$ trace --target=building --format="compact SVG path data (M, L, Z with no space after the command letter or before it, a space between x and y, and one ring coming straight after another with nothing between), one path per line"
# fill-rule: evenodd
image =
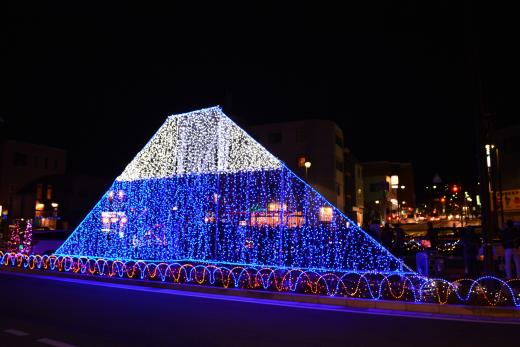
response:
M498 161L497 184L495 184L498 194L497 198L500 202L500 188L502 192L502 197L503 215L498 207L499 217L499 225L502 225L502 219L506 220L510 219L520 221L520 130L520 125L515 125L496 130L495 135Z
M344 170L345 202L345 212L350 218L358 223L358 225L361 225L363 221L364 211L364 190L362 166L348 148L344 147L344 160L345 166Z
M16 218L22 215L21 211L26 208L23 201L14 201L14 195L21 189L38 178L50 175L57 175L64 174L66 170L66 151L61 149L18 141L3 139L0 143L0 209L4 219ZM52 196L54 187L51 184L41 188L40 195Z
M63 175L51 175L39 177L17 191L12 198L14 208L13 209L12 218L29 218L33 219L33 226L35 229L42 228L52 230L68 230L73 229L78 225L88 212L99 200L101 196L101 192L106 191L110 182L105 179L85 175L71 174Z
M341 210L345 212L345 177L344 144L343 132L333 121L313 119L307 120L274 123L252 126L248 129L255 139L280 159L286 163L288 167L305 180L329 201Z
M365 221L377 219L381 221L396 221L414 212L416 203L415 194L415 183L412 163L404 163L384 161L362 162L363 172Z

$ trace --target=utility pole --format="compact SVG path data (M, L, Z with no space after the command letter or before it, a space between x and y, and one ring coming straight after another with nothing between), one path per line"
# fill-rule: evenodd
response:
M495 216L496 212L495 203L496 205L492 165L493 161L491 156L492 134L494 126L494 115L482 113L479 122L477 122L477 159L478 161L480 190L482 209L481 213L483 244L484 266L484 274L489 275L494 273L494 266L492 246L493 235L496 228Z

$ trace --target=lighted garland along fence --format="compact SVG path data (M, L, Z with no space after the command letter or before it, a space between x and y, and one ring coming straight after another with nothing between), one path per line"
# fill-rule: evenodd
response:
M441 279L430 279L412 274L384 274L380 273L332 272L322 273L310 270L209 264L201 264L176 262L172 263L158 263L139 261L130 261L95 259L84 257L77 257L46 255L28 255L17 253L4 253L0 251L1 266L35 270L65 272L89 275L178 283L188 283L229 288L253 289L280 292L291 292L309 294L380 300L394 300L423 303L454 304L463 304L487 306L509 306L520 307L520 279L505 281L495 277L488 276L475 279L462 279L451 282Z

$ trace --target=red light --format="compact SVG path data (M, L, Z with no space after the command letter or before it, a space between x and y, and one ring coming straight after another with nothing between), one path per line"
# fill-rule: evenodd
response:
M452 187L452 191L455 193L458 192L459 188L457 185L455 185Z

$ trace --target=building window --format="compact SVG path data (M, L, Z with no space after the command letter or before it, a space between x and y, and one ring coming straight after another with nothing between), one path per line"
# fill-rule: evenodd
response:
M58 160L54 160L54 169L56 170L58 167Z
M339 171L343 172L344 167L343 166L343 162L342 162L338 160L336 160L336 169Z
M333 211L332 207L326 206L328 207L320 207L319 214L319 221L322 222L332 222L333 215Z
M305 163L307 160L308 159L304 156L299 156L297 159L297 161L298 167L302 167L301 168L305 167Z
M270 144L274 144L281 143L282 141L282 136L281 132L276 132L274 133L269 133L268 140Z
M336 182L336 187L337 195L340 196L341 194L341 184L337 183Z
M336 135L335 137L335 141L336 145L340 146L339 147L343 148L343 140L340 136Z
M304 143L305 141L305 137L304 128L300 127L296 129L296 142L299 143Z
M27 155L21 153L15 152L13 154L13 165L16 166L26 166L27 164Z
M48 169L48 158L45 158L44 161L44 169Z
M46 198L47 200L51 200L52 198L52 194L53 186L51 185L47 185Z
M39 166L38 161L38 157L36 156L34 156L34 168L38 168L38 164Z
M37 184L36 191L36 196L37 200L41 200L43 195L43 185L41 184Z

